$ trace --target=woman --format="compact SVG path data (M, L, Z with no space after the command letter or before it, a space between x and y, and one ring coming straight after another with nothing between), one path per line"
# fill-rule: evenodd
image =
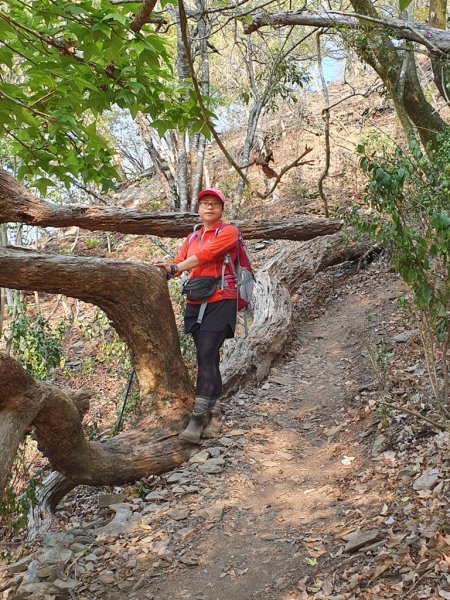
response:
M208 300L188 301L184 318L185 332L192 334L197 352L198 371L194 409L187 427L180 435L181 439L194 443L198 442L201 436L208 438L217 436L221 430L220 398L222 389L222 382L219 367L219 351L225 339L234 337L237 308L235 277L230 262L236 260L238 237L238 231L234 226L221 222L225 198L220 190L213 188L207 188L198 193L199 211L202 226L186 238L182 247L172 264L162 260L153 261L154 265L165 269L170 276L178 276L185 271L190 271L189 279L204 277L213 277L217 279L217 286Z

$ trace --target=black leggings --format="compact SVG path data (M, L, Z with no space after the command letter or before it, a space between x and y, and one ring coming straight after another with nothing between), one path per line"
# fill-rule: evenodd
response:
M219 398L222 391L222 381L219 366L220 358L219 351L228 333L228 329L220 331L212 331L197 329L192 332L197 352L198 374L197 373L196 396L208 398Z

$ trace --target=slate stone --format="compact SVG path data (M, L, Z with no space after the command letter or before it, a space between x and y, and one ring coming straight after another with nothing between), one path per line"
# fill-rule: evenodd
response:
M152 501L165 500L167 497L167 491L163 490L154 490L145 496L145 500L148 501Z
M208 460L205 464L216 465L220 465L220 466L225 464L225 460L223 457L219 456L219 457L212 458Z
M14 596L14 599L19 598L25 598L29 597L36 598L47 597L51 594L43 595L49 591L48 584L40 582L41 583L29 583L21 585L16 596Z
M402 332L398 334L393 338L396 343L406 343L411 337L415 335L416 332L414 330L410 331Z
M178 483L185 477L185 473L184 473L174 472L176 473L171 473L166 479L167 483Z
M155 512L160 510L160 505L159 505L155 503L149 503L149 504L145 506L142 512L145 514L151 512Z
M355 552L365 547L383 539L384 536L377 530L371 530L366 532L355 532L349 536L345 547L345 551L351 553Z
M92 544L95 540L95 537L87 534L83 534L85 535L76 535L74 538L74 542L86 545Z
M436 469L431 469L423 474L413 482L413 488L417 491L421 491L432 490L437 484L439 480L439 471Z
M120 493L118 494L99 494L98 499L98 508L105 508L111 505L115 504L122 503L126 500L126 496Z
M72 590L76 588L79 584L80 583L73 579L61 580L63 579L57 579L51 584L55 587L60 590Z
M192 536L195 531L195 528L191 527L187 527L179 530L175 532L175 537L183 541L187 540L188 538Z
M58 574L58 573L60 569L58 565L49 565L47 566L40 566L37 571L37 577L40 579L45 579L54 580Z
M234 441L232 439L225 437L221 437L218 441L219 444L225 447L229 447L233 445Z
M181 563L187 566L195 566L199 564L200 564L200 560L198 556L194 555L190 555L186 554L181 557L180 560Z
M208 448L208 451L211 457L216 458L222 454L224 450L224 448L223 447L219 447L216 446Z
M204 473L207 474L216 474L222 472L222 469L220 465L210 463L210 461L208 461L208 462L202 465L200 465L199 470Z
M173 509L167 513L170 518L177 521L183 520L187 518L189 514L189 510L187 509L181 509L175 508Z
M73 535L69 533L69 534L61 532L54 532L50 533L45 531L42 536L44 544L47 546L56 547L61 547L61 545L69 545L73 540Z
M32 560L32 556L25 556L18 561L12 564L8 565L7 569L7 573L10 574L14 574L23 572L27 571L28 567Z
M106 585L110 585L116 582L115 578L113 574L101 574L98 576L98 580L102 583Z
M200 464L204 464L208 459L210 455L208 450L202 450L202 451L195 454L189 459L189 463L194 464L192 463Z

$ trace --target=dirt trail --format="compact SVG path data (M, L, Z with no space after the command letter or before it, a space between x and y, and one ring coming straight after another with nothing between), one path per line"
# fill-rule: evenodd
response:
M220 517L198 527L194 524L203 504L210 505L208 494L182 496L177 506L189 508L195 530L190 536L186 554L194 557L191 568L176 569L145 584L135 597L162 599L186 598L208 600L291 599L290 591L301 578L313 571L326 558L332 571L342 561L335 536L342 524L343 515L357 508L359 501L342 492L346 475L365 460L365 448L358 443L358 429L352 426L357 410L352 408L351 399L360 388L374 381L364 356L363 344L383 313L393 311L393 301L401 291L395 276L370 272L355 276L347 288L340 291L321 317L299 327L290 356L275 368L261 388L235 397L230 401L226 415L226 430L237 443L226 450L226 469L218 475L209 475L209 485ZM364 501L383 503L376 493ZM339 555L332 559L333 551Z

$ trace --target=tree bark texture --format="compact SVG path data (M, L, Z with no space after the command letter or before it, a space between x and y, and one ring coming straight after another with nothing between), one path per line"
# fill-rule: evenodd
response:
M449 127L435 109L426 99L418 78L414 56L409 59L404 78L403 96L398 98L411 122L416 128L424 146L431 145L435 150L438 146L436 135ZM384 83L391 96L395 99L396 97L402 69L403 59L401 54L393 44L387 32L383 31L378 34L379 38L376 43L369 44L358 39L351 43L359 54L362 59L372 66ZM370 0L350 0L354 9L358 14L366 15L370 18L379 18L378 13ZM366 30L367 23L362 17L361 23ZM412 27L412 23L408 23L408 27Z
M151 234L163 237L181 238L187 235L199 221L198 215L188 213L151 213L131 209L90 206L61 206L37 199L8 174L0 169L0 223L17 222L45 227L65 227L76 226L93 231L111 231L144 235ZM234 223L246 239L290 239L300 241L311 239L317 236L333 234L342 228L342 222L337 220L303 218L284 221L235 221Z
M448 87L450 83L450 66L448 58L440 56L430 53L430 57L432 66L435 83L441 95L450 106L450 88ZM447 0L430 0L428 21L431 26L437 29L445 31L447 28Z
M187 371L181 357L176 326L165 277L159 269L142 263L57 255L48 255L21 249L0 248L0 286L30 291L38 291L75 297L98 306L108 315L118 333L126 342L131 353L144 404L148 403L160 413L171 409L158 404L162 401L188 404L192 390Z
M52 468L64 476L65 482L58 478L59 483L53 497L48 497L48 503L54 507L55 498L59 499L72 488L79 484L94 485L111 485L133 481L145 475L165 472L186 461L192 446L181 442L170 423L165 425L165 433L151 432L147 429L134 429L103 442L90 442L84 433L78 407L71 397L62 390L48 384L34 381L16 361L0 352L0 386L2 393L0 400L0 448L2 459L0 463L0 493L3 491L19 444L26 430L32 427L39 448L50 461ZM177 425L181 424L178 418Z
M317 273L328 267L345 261L359 259L372 245L366 241L351 243L341 234L336 234L301 243L295 242L288 245L279 243L279 251L258 271L253 303L253 321L247 337L237 338L229 347L224 357L222 372L224 387L228 394L244 384L258 384L266 377L273 362L287 345L291 337L294 314L291 297L298 289L301 284L314 278Z
M338 28L358 30L367 29L377 30L381 28L389 32L390 37L412 41L425 46L430 50L437 53L450 54L450 33L419 23L412 24L402 20L383 17L375 21L365 21L363 26L359 19L352 15L346 15L335 11L319 12L298 11L294 12L263 13L253 17L251 22L244 25L244 33L250 34L265 26L289 26L300 25L316 27Z
M140 112L136 117L135 121L138 127L146 148L156 172L158 173L159 179L165 191L167 197L170 202L173 209L179 207L179 201L176 183L167 160L163 157L156 147L152 139L149 125L146 121L145 116Z

